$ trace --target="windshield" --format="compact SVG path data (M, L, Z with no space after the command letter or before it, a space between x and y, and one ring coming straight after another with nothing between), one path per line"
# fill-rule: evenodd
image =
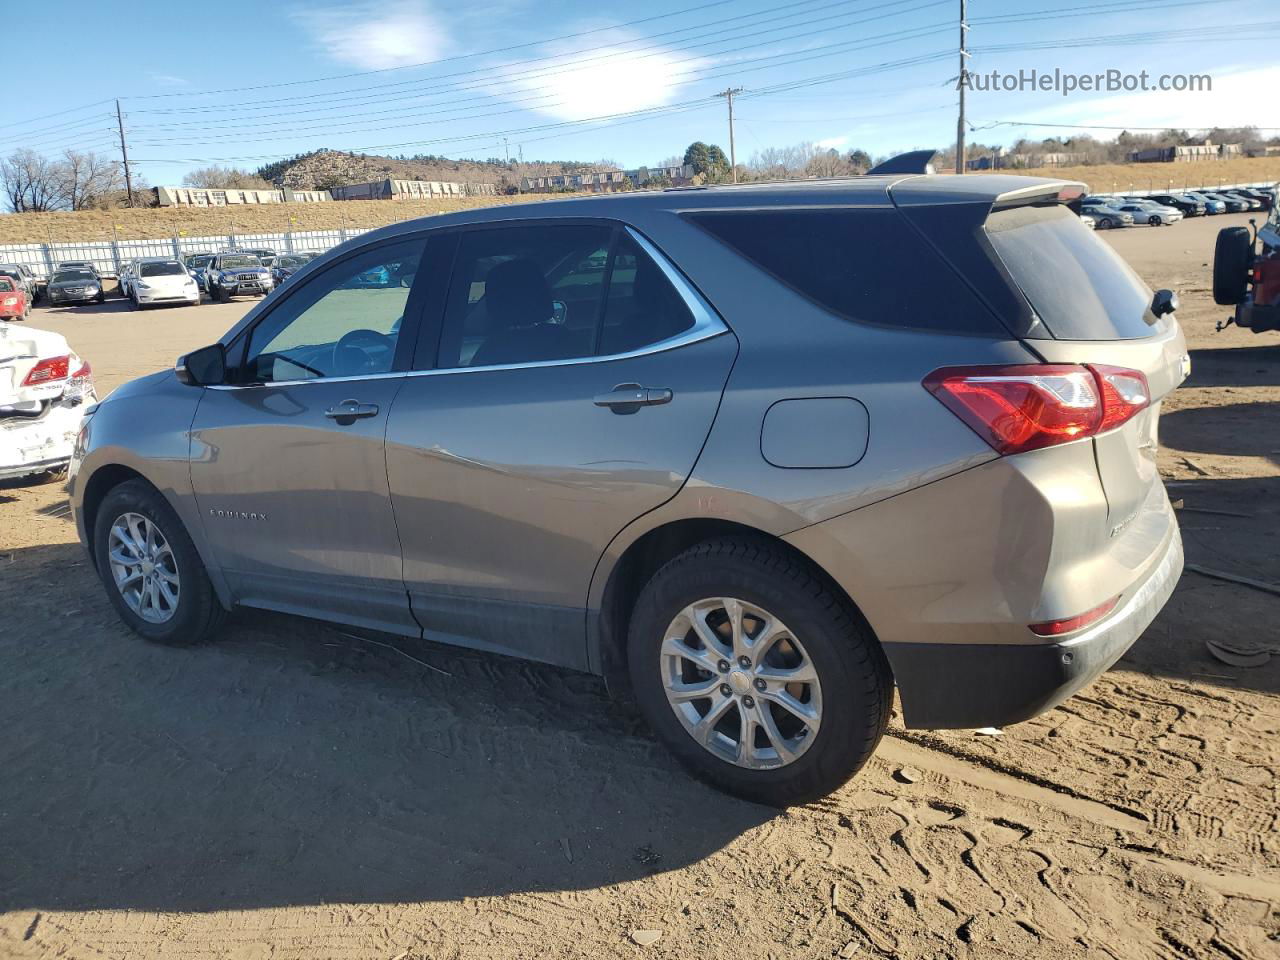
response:
M57 283L62 282L86 281L95 279L94 275L89 271L85 270L70 270L59 272L55 274L51 282Z
M306 262L304 258L296 256L279 256L276 261L276 265L282 267L294 267L303 265Z
M1145 338L1156 332L1147 322L1153 293L1112 248L1079 223L1078 219L1064 206L1045 207L1029 206L994 212L984 228L994 248L1029 302L1054 337L1065 340L1104 340Z
M10 293L15 291L15 287L11 279L7 277L0 277L0 292Z
M165 263L150 263L142 265L139 272L142 277L184 275L186 272L185 268L179 263L175 262L169 262Z
M243 256L230 256L222 258L221 263L221 269L256 267L263 266L256 256L241 255Z

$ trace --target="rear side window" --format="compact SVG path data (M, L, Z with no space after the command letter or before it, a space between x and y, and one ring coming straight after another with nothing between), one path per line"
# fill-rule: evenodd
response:
M992 213L984 227L995 251L1051 334L1057 339L1070 340L1138 339L1150 336L1156 331L1148 323L1152 292L1113 249L1087 229L1067 207L1058 205L1018 207Z
M1006 337L1008 332L939 255L894 208L823 209L705 212L688 215L690 219L721 241L794 290L835 314L859 322L911 329Z

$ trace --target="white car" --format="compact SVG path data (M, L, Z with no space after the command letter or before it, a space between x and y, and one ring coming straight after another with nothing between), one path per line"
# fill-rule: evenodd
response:
M1151 200L1130 198L1118 203L1117 207L1122 211L1132 214L1135 223L1145 223L1153 226L1168 225L1180 221L1185 215L1176 208L1164 205Z
M151 305L199 304L201 295L199 285L183 263L175 259L167 260L146 260L137 264L129 285L129 295L134 309L143 309Z
M72 351L64 337L52 332L0 323L0 479L10 479L38 474L63 468L70 460L85 408L96 401L90 365Z

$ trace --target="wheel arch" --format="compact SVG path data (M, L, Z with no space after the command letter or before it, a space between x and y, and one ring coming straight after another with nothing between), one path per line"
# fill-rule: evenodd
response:
M638 595L648 581L667 562L699 543L726 537L750 538L768 543L771 547L791 556L806 567L854 611L869 635L879 641L854 599L813 558L779 536L750 525L719 518L698 517L672 520L656 526L640 535L623 550L605 578L598 605L590 608L588 625L588 660L593 670L603 676L611 694L626 699L631 696L627 667L627 636L630 619Z

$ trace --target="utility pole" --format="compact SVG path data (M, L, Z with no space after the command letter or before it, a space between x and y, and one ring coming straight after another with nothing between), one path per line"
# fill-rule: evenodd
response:
M504 150L505 161L508 166L510 165L508 138L504 136L503 138Z
M736 157L734 132L733 99L734 95L741 93L744 88L729 88L716 95L726 97L728 109L730 157L732 182L737 184Z
M966 21L966 12L967 0L960 0L959 64L959 106L957 128L955 173L965 174L965 101L967 82L967 37L968 25Z
M126 182L128 205L131 209L134 205L134 197L128 160L127 149L119 100L115 101L124 175Z

